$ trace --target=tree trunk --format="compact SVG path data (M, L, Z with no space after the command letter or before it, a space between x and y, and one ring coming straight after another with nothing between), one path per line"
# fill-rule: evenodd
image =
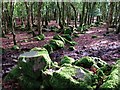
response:
M113 2L110 2L109 12L108 16L107 25L107 32L109 32L109 28L112 22L113 18L113 16L114 4Z
M13 37L13 41L14 45L17 45L16 40L15 28L15 24L13 16L14 8L14 2L11 1L13 0L11 0L10 5L10 26Z
M77 29L77 13L75 8L73 4L71 2L70 4L74 11L75 22L75 26Z
M64 17L65 5L63 1L62 3L62 23L64 27L65 23L65 15Z
M59 25L61 30L64 28L62 23L61 22L61 12L59 4L59 2L57 2L57 5L59 13Z
M82 25L84 20L85 8L86 3L84 2L83 1L82 13L80 24L81 27Z
M30 30L30 11L29 13L30 9L28 6L28 3L26 2L24 2L25 4L27 16L27 30Z
M45 26L48 26L48 10L47 9L48 9L46 5L46 10L45 22ZM54 18L55 18L55 17L54 16Z
M70 24L71 12L70 13L71 9L69 5L67 7L67 25L69 25Z
M41 16L41 12L42 2L39 2L38 5L38 33L39 35L42 34L42 30L41 19L42 21Z

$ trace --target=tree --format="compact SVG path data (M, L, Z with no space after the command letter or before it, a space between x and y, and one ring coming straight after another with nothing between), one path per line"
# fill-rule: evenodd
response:
M41 14L42 2L38 2L38 13L37 11L38 15L37 17L38 21L38 33L39 35L42 34L42 30L41 19Z
M74 11L75 22L75 26L77 29L77 13L75 8L73 4L71 2L70 4Z
M113 18L113 14L114 6L114 2L110 2L109 9L108 17L107 22L107 32L109 32L109 28L112 22Z

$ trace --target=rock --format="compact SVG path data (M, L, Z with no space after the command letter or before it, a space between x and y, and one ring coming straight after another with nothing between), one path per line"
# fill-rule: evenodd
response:
M74 64L78 66L81 66L89 68L95 63L91 57L85 56L87 57L80 58L79 60L75 61L75 63Z
M43 46L46 50L47 48L47 50L49 54L52 53L53 53L53 49L51 45L50 44L46 44Z
M63 65L64 63L71 64L75 61L73 58L66 56L64 56L61 60L60 64Z
M120 59L119 61L118 59L117 64L116 63L112 69L111 73L110 74L106 80L100 87L100 89L103 89L108 88L108 89L112 88L116 90L119 90L120 84L119 80L120 76L119 72L120 68Z
M71 51L75 50L75 47L71 46L69 48L70 52Z
M50 85L55 89L63 89L67 90L72 88L77 89L87 89L90 88L88 89L92 88L91 89L93 88L89 85L92 83L89 83L93 81L91 81L91 77L92 73L88 73L81 68L76 66L67 65L67 66L62 67L58 70L54 72L53 71L53 75L51 79L50 80Z
M60 40L58 40L52 39L50 42L51 47L52 45L53 50L59 49L60 48L64 48L64 42Z
M57 34L57 35L54 36L53 39L58 40L60 40L64 42L65 44L65 42L64 38Z

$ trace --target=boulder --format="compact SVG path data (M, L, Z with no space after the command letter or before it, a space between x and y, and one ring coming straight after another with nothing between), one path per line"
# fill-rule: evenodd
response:
M92 84L92 80L91 77L92 73L88 73L81 68L76 66L71 66L73 65L69 66L71 65L67 65L60 68L60 69L54 72L53 71L53 75L50 80L50 85L54 88L52 89L59 90L57 89L62 90L60 89L64 90L79 89L87 89L91 90L92 89L91 84Z
M64 38L57 34L57 35L54 36L53 39L58 40L60 40L64 42L65 44L65 42Z
M34 48L30 51L29 52L25 52L25 53L20 55L19 58L19 63L18 61L19 68L20 66L23 74L33 78L38 78L40 75L40 71L43 70L44 70L51 67L51 64L52 62L49 56L48 51L44 48Z
M120 79L119 81L120 77L120 73L119 75L120 71L120 60L117 61L117 62L113 67L110 74L103 84L100 86L100 89L102 90L108 88L106 89L111 89L111 88L115 90L119 90L120 86Z
M64 42L60 40L58 40L52 39L50 42L51 47L52 45L53 50L59 49L60 48L64 48Z
M52 53L53 53L53 49L51 45L50 44L46 44L43 46L46 50L47 48L47 50L49 54Z
M75 64L77 66L82 66L86 68L90 68L95 62L94 61L91 57L85 56L87 57L83 57L76 61Z
M73 58L66 56L65 56L61 59L61 62L60 62L62 66L64 63L71 64L75 61Z

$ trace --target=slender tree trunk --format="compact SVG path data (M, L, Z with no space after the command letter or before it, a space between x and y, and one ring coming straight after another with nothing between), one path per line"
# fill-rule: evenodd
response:
M15 22L13 17L14 7L14 2L11 1L13 0L11 0L10 5L10 26L13 37L13 41L14 45L17 45L16 40L15 27Z
M65 18L64 14L65 8L65 4L66 3L62 2L62 23L64 27L65 23Z
M83 1L82 13L80 24L81 27L82 25L84 20L85 8L86 3L84 2Z
M33 20L34 22L33 17L33 4L35 3L32 3L30 8L31 14L31 23L33 27Z
M113 2L110 2L109 12L108 16L107 25L107 32L109 32L109 28L112 22L113 18L113 16L114 4Z
M25 2L26 9L27 17L27 30L30 30L30 11L29 13L30 9L29 11L30 7L29 9L28 4L29 3Z
M3 1L2 3L2 15L1 19L2 23L2 36L0 36L1 37L5 37L5 27L4 14L3 9L4 5L3 7ZM1 34L0 33L0 35L1 35Z
M49 25L48 24L48 9L47 11L48 7L46 5L46 11L45 22L45 26ZM54 18L55 18L55 17L54 16Z
M77 29L77 13L75 8L73 4L71 2L70 4L74 11L75 22L75 26Z
M42 29L41 20L42 22L41 16L41 12L42 2L39 2L38 5L38 33L39 35L42 34Z
M70 23L71 13L70 14L71 9L69 5L67 5L67 25L71 24Z
M59 2L57 2L57 5L59 13L59 25L62 31L63 27L64 28L62 23L61 22L61 12L59 4Z

